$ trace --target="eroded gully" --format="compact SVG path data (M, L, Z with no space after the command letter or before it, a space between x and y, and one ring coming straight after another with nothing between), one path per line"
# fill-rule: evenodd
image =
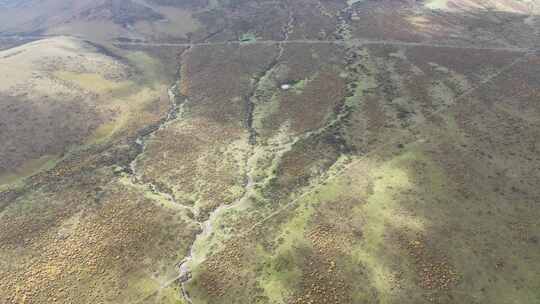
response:
M257 143L257 133L253 125L253 114L255 106L253 99L259 87L261 80L266 78L278 64L284 52L284 46L280 43L278 46L278 52L276 56L263 71L263 72L256 76L252 90L246 98L246 116L244 120L245 127L248 132L248 138L249 150L245 159L245 179L243 195L239 199L232 203L227 205L221 205L210 214L207 220L201 223L202 233L198 234L189 249L189 254L178 264L179 278L181 289L181 295L187 303L192 304L193 302L187 290L187 284L191 279L191 265L194 260L199 261L203 261L205 257L198 254L196 248L208 241L213 231L213 225L222 213L230 209L243 205L256 195L255 190L255 182L256 166L258 157L255 151ZM288 23L283 27L284 42L288 40L293 26L294 18L291 14Z

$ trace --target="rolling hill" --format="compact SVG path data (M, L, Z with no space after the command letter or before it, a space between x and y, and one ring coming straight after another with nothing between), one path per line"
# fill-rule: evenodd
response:
M540 303L540 101L540 6L536 1L504 0L349 1L341 0L132 0L68 1L0 0L0 274L0 303L116 303L237 304L484 303Z

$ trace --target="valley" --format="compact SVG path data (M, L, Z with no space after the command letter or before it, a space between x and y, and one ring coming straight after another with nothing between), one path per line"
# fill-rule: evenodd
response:
M540 8L535 1L503 0L374 1L308 0L215 1L161 0L40 1L0 0L0 187L0 303L30 303L311 304L322 303L535 303L540 301L540 224L540 189Z

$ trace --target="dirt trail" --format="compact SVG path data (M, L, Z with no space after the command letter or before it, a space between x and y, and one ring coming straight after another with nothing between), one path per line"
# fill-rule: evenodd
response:
M409 42L390 40L349 39L341 40L310 40L303 39L299 40L261 40L250 42L231 41L217 42L189 43L166 43L144 42L130 42L114 43L114 45L119 46L141 45L142 46L172 46L195 47L208 46L231 45L254 44L270 45L277 44L324 44L347 45L363 46L376 45L384 45L405 46L412 47L421 46L437 48L469 49L474 50L488 50L497 51L520 52L520 53L534 51L538 49L514 47L489 47L466 45L460 45L437 43Z
M437 48L444 48L463 49L480 50L503 51L524 53L529 52L540 51L540 49L536 48L506 47L493 47L485 46L463 45L422 42L409 42L393 40L348 39L332 40L320 40L298 39L296 40L260 40L251 42L231 41L215 42L187 43L181 42L177 43L171 42L148 42L144 41L122 42L115 42L111 44L119 47L124 46L148 46L165 47L169 46L186 47L196 47L209 46L232 45L255 44L269 45L278 44L276 45L289 44L327 44L364 46L375 45L384 45L405 46L412 47L421 46ZM52 38L56 36L0 36L0 39L41 39ZM80 37L70 36L71 38L80 39ZM290 22L295 21L292 18Z

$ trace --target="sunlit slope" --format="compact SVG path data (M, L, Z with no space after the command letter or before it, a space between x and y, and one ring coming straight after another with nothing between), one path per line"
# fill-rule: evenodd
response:
M122 58L98 46L76 39L59 37L36 42L3 52L2 67L8 75L3 82L1 104L12 111L2 114L3 133L2 161L14 168L14 172L3 180L0 196L0 256L5 263L0 263L0 303L47 303L51 302L76 303L132 303L154 297L163 303L177 301L179 294L172 288L156 293L156 289L177 277L174 264L184 256L193 235L199 228L190 218L190 213L170 205L165 205L143 186L135 185L130 178L130 164L141 151L134 139L159 125L171 106L167 90L173 81L164 63L176 68L175 58L181 50L151 52L121 51ZM58 153L45 159L46 165L37 164L22 170L28 164L34 165L33 157ZM94 123L93 127L81 130L87 123Z
M431 43L461 45L510 47L536 47L540 45L540 38L538 34L539 22L539 14L538 5L533 1L508 1L504 0L472 1L459 1L434 0L421 2L409 1L360 1L346 10L350 16L350 20L341 32L342 37L363 38L404 42Z
M540 228L538 224L540 192L540 79L538 8L533 1L504 0L394 1L236 0L232 1L162 0L74 1L36 15L10 34L66 34L85 38L55 37L1 52L5 77L0 85L7 111L0 118L9 123L4 141L14 148L0 147L1 160L15 169L3 178L0 196L0 303L329 304L383 303L388 304L518 304L539 302ZM61 2L28 0L19 6L0 1L10 13Z
M40 1L31 0L27 1L9 1L0 4L0 34L7 35L69 35L82 37L96 41L106 41L120 38L125 39L155 40L180 39L185 39L187 33L197 30L198 23L192 16L192 6L196 9L197 5L175 5L171 3L160 4L159 1L105 0L92 1L84 0L59 1L55 0Z
M98 135L102 127L114 120L119 112L109 100L105 100L102 96L112 94L126 88L129 68L115 59L101 53L92 45L77 40L62 37L42 40L0 52L0 84L2 132L0 136L3 143L0 149L1 158L0 175L4 176L30 173L47 162L53 161L73 146L81 144Z

